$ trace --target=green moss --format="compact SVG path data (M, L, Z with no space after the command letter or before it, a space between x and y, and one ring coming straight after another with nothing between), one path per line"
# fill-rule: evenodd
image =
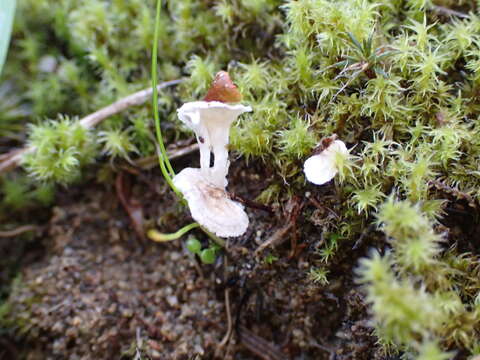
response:
M317 142L313 133L309 130L310 124L306 121L300 118L295 118L292 122L289 129L279 131L278 135L279 137L279 145L281 150L285 155L297 158L301 158L309 154Z
M474 299L464 293L461 284L466 285L470 276L476 277L476 270L470 267L479 260L459 257L451 253L441 254L441 237L433 231L431 223L420 212L418 207L405 202L397 202L389 199L379 211L378 220L392 247L392 252L382 256L375 252L367 259L363 259L358 270L360 282L364 284L377 330L383 341L398 349L403 349L413 354L418 354L418 359L437 359L449 358L432 339L437 339L447 346L455 344L472 350L477 344L478 330L476 325L480 315ZM474 292L478 293L480 289L476 283ZM461 262L465 267L459 272Z
M104 144L103 153L111 158L120 157L130 160L129 154L138 151L131 141L131 138L128 130L123 131L116 129L108 130L99 133L99 142Z
M179 86L160 95L160 116L167 143L192 137L177 123L175 110L182 102L203 98L216 70L228 70L254 112L243 116L232 130L231 147L246 159L263 163L272 175L264 181L260 202L281 204L293 194L306 194L302 165L318 141L335 133L347 144L351 155L336 159L340 171L329 191L335 191L335 221L328 222L325 232L341 234L343 241L328 239L317 252L326 267L341 250L341 246L356 241L367 228L380 224L388 238L380 242L393 250L387 258L373 258L362 270L363 278L376 267L385 270L391 284L370 297L372 304L381 302L386 288L413 301L410 305L392 298L405 313L395 314L394 323L400 328L397 339L389 326L388 311L375 317L385 323L377 329L384 343L395 343L398 348L411 347L410 352L420 358L441 358L454 346L475 354L475 330L472 323L477 317L472 299L480 289L474 268L476 258L450 249L436 229L438 218L444 213L447 200L474 202L480 200L480 128L478 120L480 109L480 51L478 1L434 0L304 0L288 1L266 0L201 1L185 0L164 3L160 24L159 81L183 77L185 81ZM24 0L20 2L10 54L3 75L0 93L0 129L2 146L21 145L26 135L38 151L25 158L24 167L32 179L67 183L80 178L82 166L106 154L105 162L116 157L127 159L155 154L150 106L132 108L99 126L95 131L87 132L71 119L86 115L150 84L150 60L153 37L154 3L140 0L124 1L89 0L84 2ZM38 199L33 201L31 183L12 183L15 176L2 183L3 205L22 206L31 201L49 202L52 197L51 188L37 193ZM431 315L450 305L451 320L426 320L424 327L416 328L422 310ZM458 19L440 14L437 5L469 14ZM409 340L422 341L425 331L435 333L435 338L410 345ZM384 280L366 279L372 289ZM414 301L416 297L426 299L423 305ZM436 190L435 184L449 191Z
M57 121L51 121L41 124L31 126L30 146L34 147L36 150L24 156L23 161L24 165L34 178L40 181L53 181L63 183L67 183L77 179L80 173L80 167L92 161L93 159L93 153L96 145L94 140L88 130L81 126L77 121L63 117Z
M320 268L311 268L308 272L307 277L308 275L309 280L316 284L326 286L324 285L328 285L329 281L327 276L329 271L324 268L318 267Z
M17 179L11 180L6 178L2 183L3 205L10 208L17 209L24 207L30 200L28 195L29 187L27 182L23 179Z

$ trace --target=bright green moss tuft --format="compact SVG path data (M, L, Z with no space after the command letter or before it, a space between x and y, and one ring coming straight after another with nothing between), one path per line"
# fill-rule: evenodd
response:
M189 82L187 85L191 92L201 98L202 96L206 95L206 92L210 85L217 70L216 65L212 62L210 58L203 59L198 56L194 56L186 63L186 70L190 73Z
M441 340L444 346L456 344L470 349L477 344L478 330L475 325L480 315L473 299L452 283L453 276L464 283L466 279L462 277L461 273L476 276L476 271L470 267L479 260L459 257L451 253L442 254L442 240L439 234L435 233L429 220L421 214L419 207L404 201L398 202L389 198L379 210L378 221L393 250L382 257L376 251L368 258L362 259L358 271L360 281L365 287L377 331L384 341L413 354L418 354L416 358L425 359L437 359L450 358L447 352L442 351L437 342L432 342L433 339ZM460 262L466 267L461 270ZM477 293L480 288L475 285Z
M41 124L31 126L30 146L34 147L35 151L24 156L23 164L33 177L40 181L52 181L62 183L67 183L77 179L80 173L80 167L92 161L96 144L89 131L82 127L77 121L66 118L62 118L57 121L51 121Z
M310 126L309 122L300 118L297 118L293 120L289 129L279 131L278 133L280 150L286 155L296 158L300 158L309 154L316 144L316 140L314 134L309 130Z
M139 152L130 140L130 135L128 130L124 131L121 131L117 129L110 130L99 132L99 142L104 144L103 153L108 156L112 158L121 157L130 160L129 155L130 153Z

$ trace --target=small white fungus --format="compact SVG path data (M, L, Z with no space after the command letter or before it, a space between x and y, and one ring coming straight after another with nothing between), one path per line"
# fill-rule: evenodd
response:
M339 140L334 140L328 147L318 154L312 156L307 159L304 164L304 170L307 180L317 185L322 185L333 179L338 172L336 161L338 154L343 155L348 155L348 150L343 142Z
M231 200L225 190L227 183L227 175L229 166L228 153L229 133L231 124L243 113L252 111L251 107L238 104L231 105L217 101L197 101L184 104L177 112L179 118L183 123L194 131L200 148L200 169L186 168L174 177L173 181L175 186L181 191L188 203L193 218L201 225L218 236L224 237L239 236L245 232L248 226L248 217L245 212L242 205ZM214 157L214 164L210 167L211 152Z

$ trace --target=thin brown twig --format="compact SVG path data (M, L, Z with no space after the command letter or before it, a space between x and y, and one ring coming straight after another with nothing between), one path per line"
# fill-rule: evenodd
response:
M475 200L472 196L465 192L460 191L460 190L450 186L439 180L431 180L427 182L430 184L428 185L435 187L437 190L442 191L453 196L454 197L458 200L462 200L462 199L466 201L470 207L474 208L478 208L478 206Z
M305 203L306 202L300 202L300 198L296 197L295 196L290 218L293 223L292 233L290 239L291 251L290 249L289 259L291 259L297 255L301 250L302 248L298 246L298 238L297 223L297 219Z
M190 145L180 148L169 150L167 150L167 153L169 160L173 160L189 154L193 152L198 151L199 147L198 142ZM148 157L142 158L135 161L134 162L135 165L145 170L153 168L159 165L158 160L158 155L153 155Z
M195 254L194 254L189 251L185 251L189 254L188 255L192 261L192 263L196 270L201 280L205 279L205 277L202 268L198 263L197 258L196 260ZM185 244L185 242L182 243ZM186 249L186 246L185 247Z
M440 14L448 16L455 16L464 19L469 18L469 15L443 6L437 5L433 5L432 8L432 10Z
M239 331L239 341L243 346L261 359L266 360L287 360L287 356L282 352L278 346L268 341L262 337L257 335L250 330L246 326L240 325L238 329ZM221 322L216 321L210 317L207 317L200 314L196 317L207 323L213 327L219 330L224 330L224 327Z
M137 92L123 98L81 119L80 122L81 126L87 129L95 126L102 121L131 107L143 104L150 98L153 92L153 88L149 88ZM34 152L36 149L32 146L27 146L23 148L14 150L6 154L0 156L2 160L0 163L0 174L11 170L18 166L22 159L26 154ZM183 80L180 79L164 82L157 86L157 92L167 87L179 84Z
M315 197L311 196L308 197L308 199L317 209L322 210L326 210L330 212L336 219L340 219L340 216L327 206L321 204Z
M133 227L138 236L144 244L146 241L144 226L144 220L143 209L141 204L139 200L133 197L130 197L130 188L128 183L123 173L121 171L117 176L115 183L116 192L119 200L124 209L127 213L129 217Z
M225 292L225 301L226 305L227 321L227 326L228 326L226 335L225 336L220 345L222 347L229 341L233 331L233 324L231 312L230 299L230 289L226 287Z
M286 360L287 358L277 347L269 342L263 338L255 334L244 326L241 326L241 333L242 335L240 339L242 344L249 350L256 355L261 359L266 360Z
M304 205L298 197L293 197L289 202L287 206L289 208L286 212L287 221L285 225L277 230L255 250L255 256L258 256L265 248L270 247L278 246L289 238L289 235L293 236L292 228L295 229L297 219ZM296 247L296 245L292 241L292 246Z
M35 231L39 230L39 226L33 225L24 225L14 229L5 231L0 231L0 238L9 238L17 236L22 234L26 232Z
M230 289L226 288L224 292L225 292L225 303L227 319L227 332L226 332L224 337L218 346L216 352L216 357L219 357L220 351L226 346L229 341L233 332L233 324L231 312L230 299Z
M273 215L274 213L273 209L269 206L250 200L242 197L234 193L229 193L230 198L235 201L239 202L247 207L259 210L262 210L267 212Z
M255 256L258 256L265 248L270 247L281 244L283 242L288 239L288 235L290 231L293 227L294 223L289 221L286 225L277 230L265 241L255 250Z

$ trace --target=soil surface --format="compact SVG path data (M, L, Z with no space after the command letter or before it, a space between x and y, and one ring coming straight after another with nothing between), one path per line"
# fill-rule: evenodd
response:
M387 359L375 344L362 294L352 279L358 258L367 254L373 234L365 234L360 244L345 244L332 261L327 285L315 284L308 276L308 270L319 261L315 251L324 243L322 233L335 216L337 198L333 185L308 188L308 193L295 197L273 209L247 208L251 222L247 235L227 242L227 248L213 265L205 265L185 249L184 239L160 244L138 236L138 226L156 227L164 232L171 232L190 222L188 212L165 186L157 170L150 172L117 168L116 188L91 180L81 186L74 186L58 192L56 206L43 215L48 220L33 242L37 245L22 254L34 253L22 267L20 276L13 282L8 303L8 318L15 331L2 335L0 359L303 359ZM254 200L272 175L259 164L235 162L231 169L229 190L240 199ZM126 210L142 215L143 223L134 223ZM193 233L207 246L208 239L199 231ZM265 241L270 241L272 246L260 248ZM323 199L316 204L308 199Z

